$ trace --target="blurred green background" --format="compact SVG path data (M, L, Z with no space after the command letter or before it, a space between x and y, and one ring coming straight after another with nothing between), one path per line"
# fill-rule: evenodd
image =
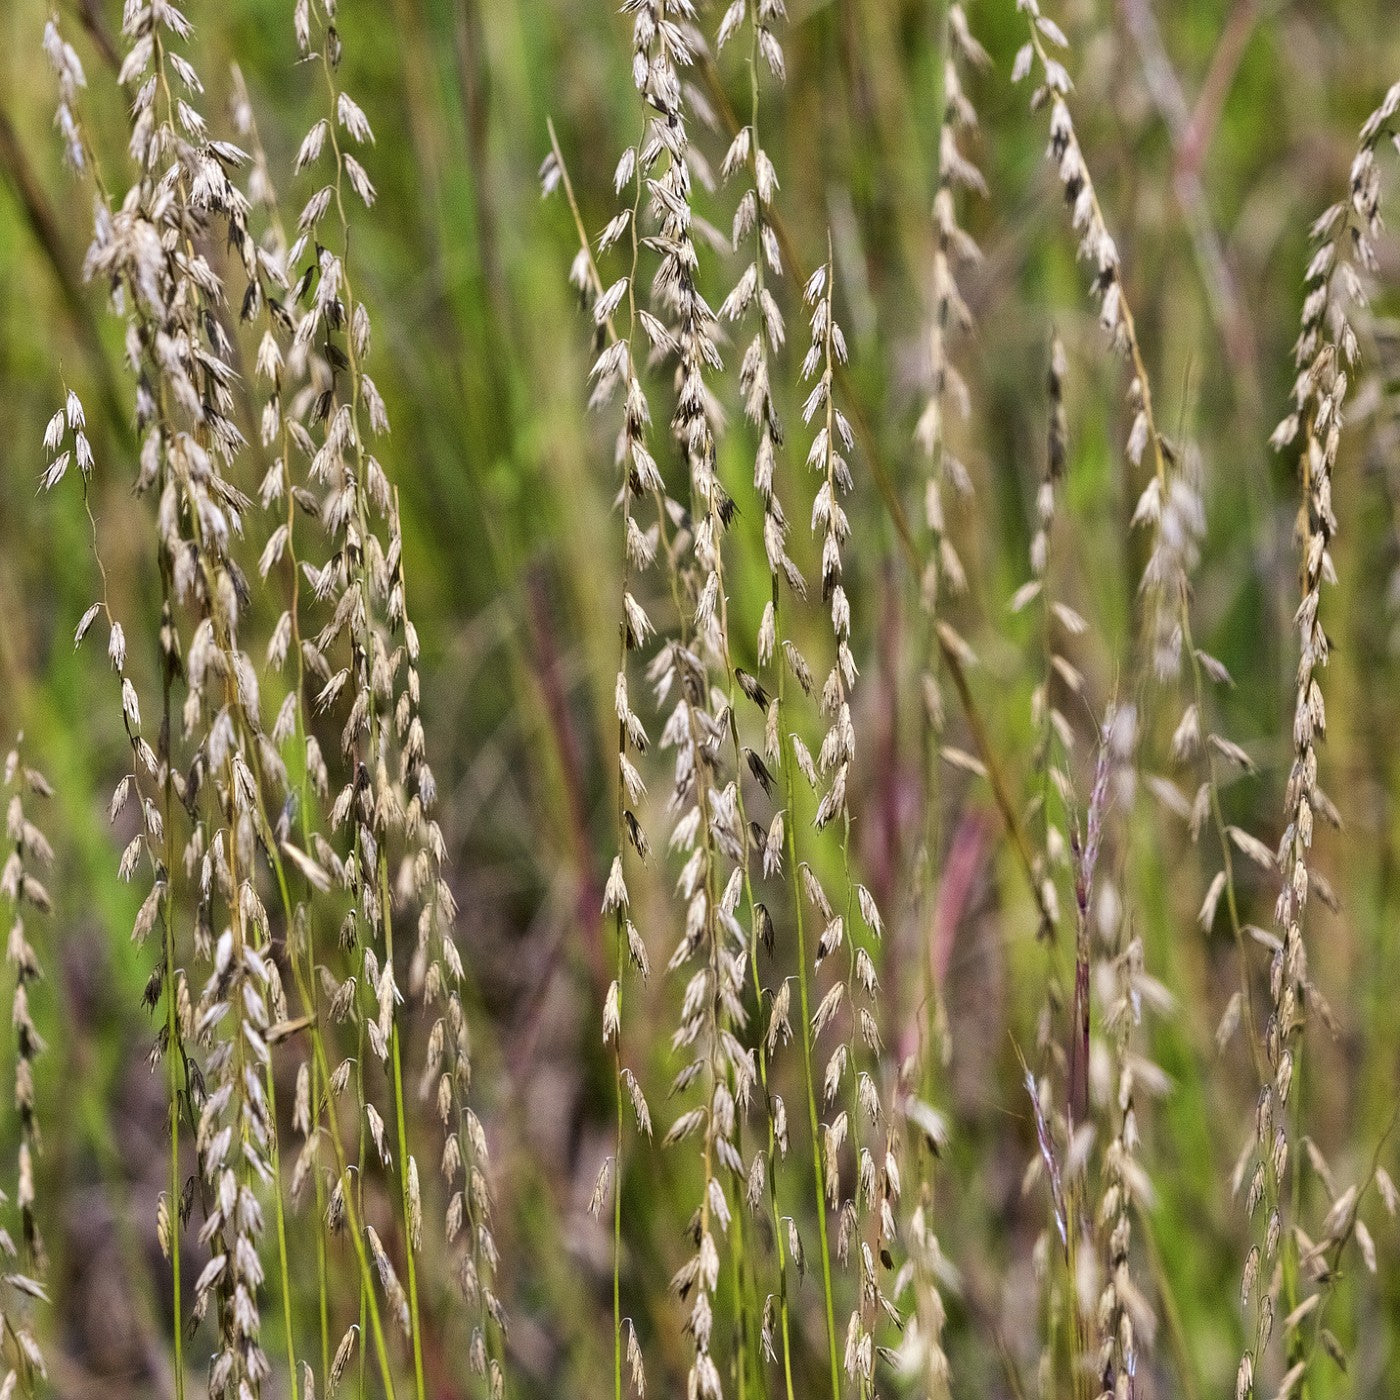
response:
M596 909L611 850L612 692L619 565L610 430L586 412L587 330L566 280L576 241L566 207L541 200L536 176L552 115L591 232L612 216L611 170L638 125L626 22L603 0L343 0L344 78L378 135L367 161L380 201L354 219L359 288L375 317L374 371L394 427L380 454L401 489L412 603L424 645L425 709L477 1002L477 1097L496 1155L503 1271L521 1393L599 1395L611 1369L609 1240L583 1212L611 1135L611 1079L598 1034L606 952ZM45 0L0 3L0 736L18 729L59 792L45 820L60 857L37 1016L50 1041L39 1081L46 1144L39 1194L52 1254L54 1378L62 1394L164 1393L170 1385L153 1217L161 1176L162 1087L147 1071L146 954L126 939L138 894L118 884L104 806L126 746L100 647L74 654L70 636L97 583L75 495L39 496L43 425L70 384L86 401L100 464L93 505L136 676L154 676L155 553L135 473L120 327L80 276L91 212L52 131L53 84L40 50ZM1202 446L1209 532L1196 582L1197 637L1235 676L1219 724L1260 766L1226 793L1232 819L1273 840L1291 748L1294 471L1265 441L1287 404L1309 222L1344 191L1357 127L1400 71L1395 0L1068 0L1052 9L1071 37L1075 119L1118 245L1165 425ZM969 79L989 197L964 204L986 260L964 288L978 328L957 350L974 406L956 441L977 488L953 523L973 583L956 619L981 656L973 689L1017 784L1029 770L1037 640L1005 604L1025 576L1047 414L1043 384L1051 328L1068 343L1071 454L1060 588L1093 625L1081 660L1100 708L1122 668L1140 562L1130 534L1123 374L1105 352L1027 92L1008 83L1023 24L1011 0L974 0L968 15L994 63ZM833 241L858 403L896 493L914 515L923 467L911 438L922 400L939 70L937 0L789 0L788 85L764 98L781 215L808 269ZM1374 303L1376 347L1337 478L1339 584L1330 595L1328 780L1348 824L1321 852L1344 909L1315 923L1312 967L1336 1014L1303 1083L1308 1127L1341 1175L1366 1159L1395 1102L1400 1052L1396 600L1400 482L1393 405L1400 369L1391 293ZM949 966L953 1059L943 1092L955 1125L939 1228L963 1285L950 1299L949 1349L959 1394L1010 1394L998 1336L1033 1392L1030 1250L1042 1204L1018 1190L1032 1140L1013 1049L1030 1037L1043 974L1033 917L983 784L951 772L943 785L944 829L980 835L982 855ZM1236 980L1232 944L1195 924L1205 879L1179 825L1144 817L1132 913L1179 1011L1156 1025L1154 1051L1175 1082L1149 1123L1154 1281L1165 1302L1153 1366L1157 1395L1220 1395L1232 1382L1241 1332L1237 1295L1246 1224L1227 1182L1252 1101L1243 1055L1216 1057L1211 1036ZM919 770L913 585L879 494L859 462L849 553L865 754L857 832L863 872L913 947L908 856L917 841ZM210 124L226 135L231 62L243 71L285 211L307 194L290 165L320 96L296 62L289 2L191 3ZM654 1394L675 1394L686 1351L664 1293L687 1197L662 1155L627 1182L629 1305L647 1332ZM1353 1352L1338 1394L1400 1391L1400 1287L1386 1225L1379 1282L1343 1288L1331 1324ZM64 0L65 26L88 70L87 116L109 169L123 170L124 118L111 64L120 6ZM761 551L736 544L733 602L750 638L769 585ZM466 1393L444 1299L434 1389ZM709 95L747 102L747 64L725 52ZM722 449L738 495L751 468L743 430ZM656 978L644 1011L664 1029L675 988ZM734 193L700 196L706 217L727 228ZM1248 917L1269 924L1271 893L1258 881ZM705 273L719 294L739 268L714 260ZM761 515L742 507L736 539L755 541ZM726 139L701 131L695 139L717 164ZM1400 256L1387 240L1382 270L1393 287Z

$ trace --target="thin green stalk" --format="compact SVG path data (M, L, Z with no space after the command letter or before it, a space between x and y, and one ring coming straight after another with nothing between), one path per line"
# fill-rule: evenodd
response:
M304 707L305 681L305 658L302 643L299 611L301 568L296 552L294 531L296 504L290 478L291 441L284 410L280 412L283 464L288 479L284 482L287 505L287 548L291 581L290 613L293 651L296 665L295 683L297 699L295 720L300 770L298 814L304 850L309 850L309 813L311 792L306 748L308 732ZM316 1232L317 1280L323 1387L329 1383L331 1356L329 1292L325 1235L325 1185L320 1171L314 1171L318 1227ZM304 988L296 975L303 1013L311 1018L311 1032L314 1037L321 1035L314 1000L314 972ZM312 1105L319 1103L320 1069L313 1055L310 1071ZM284 912L289 939L294 917L290 899L284 898ZM309 922L307 956L311 960ZM296 973L295 955L288 957ZM278 233L284 246L286 235Z
M372 1274L359 1223L363 1218L362 1197L345 1188L342 1192L348 1225L356 1255L361 1287L360 1346L362 1358L367 1328L374 1343L386 1400L395 1400L392 1372L377 1303L371 1286ZM340 1182L348 1186L349 1164L346 1157L331 1082L332 1078L314 997L314 962L310 946L306 951L308 966L304 971L294 956L289 959L300 1001L311 1019L309 1028L313 1050L312 1069L324 1088L326 1109ZM287 927L292 927L293 906L283 861L279 853L262 794L263 784L259 782L257 790L263 844L276 878ZM321 1301L325 1384L330 1376L328 1306L324 1290ZM313 1076L313 1125L319 1125L320 1117L316 1081ZM361 1161L356 1170L357 1184L363 1180L363 1125L361 1121ZM323 1211L324 1184L317 1172L318 1208ZM325 1252L323 1232L318 1231L319 1253L324 1261ZM357 1050L356 1067L361 1070L363 1045ZM256 748L254 752L255 771L261 773Z
M795 837L795 788L790 742L784 742L782 764L787 818L785 822L785 845L793 892L798 951L798 978L801 1015L804 1078L811 1140L816 1209L819 1233L832 1398L840 1400L841 1388L829 1243L826 1216L826 1196L820 1146L820 1133L812 1058L811 1015L805 928ZM784 676L780 667L779 704L783 703Z
M407 1136L405 1120L399 1025L396 1016L391 1022L390 1045L393 1079L402 1209L405 1229L405 1253L409 1298L416 1395L418 1400L426 1400L426 1393L414 1247L412 1240ZM386 854L380 845L378 866L387 962L392 967L394 957L393 930Z
M736 1371L738 1400L747 1400L749 1361L749 1327L750 1323L748 1290L745 1285L743 1265L744 1254L743 1225L744 1206L741 1201L733 1217L733 1226L735 1233L734 1247L731 1251L731 1263L736 1305L738 1312Z
M300 624L301 562L296 551L296 499L291 480L292 442L283 391L281 368L275 372L273 390L278 412L286 510L286 549L290 587L291 654L295 657L295 694L297 699L294 714L298 775L298 816L303 850L309 851L310 778L306 746L309 731L304 710L305 662ZM325 1185L319 1170L314 1172L317 1207L316 1260L322 1384L328 1384L331 1362L328 1276L323 1224L325 1217ZM289 246L277 201L270 188L266 205L279 252L285 257ZM291 901L283 879L281 885L290 964L296 969L295 953L290 946L294 917ZM249 134L256 157L265 168L267 162L256 120L249 117ZM310 1068L310 1092L313 1105L319 1101L319 1068L313 1059ZM319 1035L315 1005L302 995L301 1012L311 1018L312 1035ZM297 1389L295 1357L290 1355L291 1399L295 1400ZM279 1234L283 1228L281 1198L279 1192ZM285 1319L290 1334L292 1324L289 1304ZM284 1280L284 1297L289 1297ZM266 826L266 811L261 815Z
M751 837L743 784L744 756L739 735L735 704L736 672L729 644L728 594L725 587L722 552L717 550L715 563L725 663L730 735L736 774L735 789L742 854L742 881L749 914L748 957L758 1017L758 1058L760 1083L763 1091L767 1132L766 1183L770 1201L779 1271L779 1301L785 1387L788 1400L792 1400L792 1368L785 1250L776 1193L775 1136L768 1072L768 1046L763 1024L764 996L758 969L758 912L751 872ZM755 173L754 267L759 298L764 295L766 254L761 240L766 211L758 189L756 164L761 147L759 135L760 91L760 28L757 9L750 9L750 165ZM744 1364L752 1312L758 1311L753 1271L744 1272L736 1262L736 1278L743 1278L739 1370L739 1390L743 1400L746 1381ZM741 1259L748 1259L743 1243L742 1208L736 1216L736 1248ZM759 1384L767 1395L767 1374L760 1355L757 1360ZM771 585L775 620L780 599L776 574ZM767 361L767 331L761 325L758 344ZM760 434L769 432L766 423L760 422Z
M167 1039L166 1056L168 1068L169 1101L170 1205L170 1254L172 1266L173 1339L176 1400L184 1400L183 1330L180 1227L181 1201L179 1153L179 1077L176 1056L179 1039L175 1001L175 956L173 930L167 904L169 890L163 902L164 948L167 1015Z
M386 1400L394 1400L395 1391L387 1346L377 1303L370 1285L371 1269L361 1230L362 1211L357 1205L355 1193L345 1188L342 1192L347 1218L347 1227L355 1250L361 1283L361 1315L360 1338L364 1337L367 1322L373 1340ZM329 1133L335 1154L339 1181L348 1185L349 1165L345 1155L335 1097L331 1090L331 1074L319 1026L312 1020L313 1065L318 1070L325 1091L325 1107L329 1122ZM291 966L300 993L310 1006L303 972L293 959ZM313 1098L314 1123L319 1123L319 1110ZM325 1379L328 1384L330 1371L328 1361Z
M180 1230L181 1200L179 1148L180 1096L179 1067L175 1056L184 1053L176 1006L177 969L171 903L174 862L172 814L173 766L169 752L163 755L165 766L162 794L166 889L160 903L163 931L169 1100L170 1246L172 1269L172 1298L175 1387L175 1400L184 1400L183 1319ZM172 658L161 656L163 723L162 734L167 743L171 730ZM169 615L170 578L162 550L159 566L162 588L163 618Z
M173 756L169 753L174 656L161 656L163 724L161 736L165 769L162 785L163 827L165 838L166 893L162 902L165 945L167 1029L173 1037L166 1053L172 1058L178 1043L183 1054L176 1009L176 968L173 923L170 909L174 866L173 807ZM183 1330L179 1222L180 1209L178 1079L173 1058L170 1062L171 1107L171 1233L173 1332L175 1354L176 1400L184 1400ZM162 599L162 626L171 616L171 579L165 551L158 546ZM173 116L174 106L165 76L164 53L158 26L153 27L156 61L169 117ZM163 480L168 472L168 463L161 467ZM160 394L164 410L164 385Z
M625 1122L624 1088L621 1075L621 1053L619 1045L615 1050L617 1109L616 1135L613 1174L613 1194L612 1289L614 1345L614 1400L623 1400L623 1361L621 1305L622 1181L622 1157ZM622 985L625 972L625 955L626 937L623 912L619 908L616 918L618 1009L619 1023L622 1015ZM619 725L624 734L621 742L625 742L625 725Z
M325 1184L321 1171L313 1166L312 1174L315 1181L317 1220L316 1241L319 1321L322 1367L322 1387L328 1386L332 1361L326 1244L324 1227L326 1208ZM319 1103L321 1090L319 1062L313 1057L310 1072L311 1085L310 1090L313 1108ZM313 1008L309 1013L314 1021L311 1028L313 1036L319 1036L319 1029L315 1024L315 1012ZM319 1131L319 1124L313 1124L312 1131Z
M168 750L168 737L171 732L171 703L174 663L162 648L159 660L162 678L162 754L161 807L164 844L160 858L147 842L147 856L151 863L153 879L166 881L158 904L162 928L162 980L166 1003L166 1048L169 1103L169 1245L172 1268L172 1330L176 1400L184 1400L183 1313L180 1246L181 1216L179 1133L182 1100L180 1070L183 1065L185 1084L189 1083L189 1067L180 1032L176 1000L177 972L171 904L171 872L174 868L173 809L173 767ZM110 627L117 622L110 606L107 573L99 547L97 526L86 479L83 488L83 505L89 528L92 555L101 579L101 606ZM171 581L164 551L157 548L157 562L162 594L162 620L169 616ZM139 790L141 764L136 752L137 734L124 719L133 753L132 784ZM105 199L105 188L95 158L89 160L96 184ZM194 1130L192 1101L186 1092L183 1099L192 1134Z
M768 1039L763 1022L764 996L758 969L757 944L757 923L751 888L749 894L751 914L749 961L759 1019L759 1075L765 1099L768 1142L766 1172L779 1274L779 1316L785 1391L786 1400L795 1400L792 1367L786 1249L777 1195L776 1152L776 1136L769 1085ZM778 615L779 595L778 578L773 576L771 593L776 627ZM780 706L779 731L781 735L781 702L782 666L779 662L779 698L774 702ZM740 797L740 817L747 842L748 824Z
M270 1058L265 1073L265 1082L268 1095L268 1110L274 1129L272 1137L271 1168L276 1185L275 1196L275 1213L280 1277L289 1371L289 1400L296 1400L299 1390L293 1319L292 1298L285 1214L284 1191L281 1168L280 1135L276 1132L277 1112L274 1078Z
M363 1189L367 1152L367 1133L364 1110L365 1098L365 1083L363 1070L365 1046L364 1013L362 1008L358 1017L355 1063L357 1140L357 1156L354 1186L354 1192L362 1219L364 1214L364 1198ZM366 1322L369 1308L377 1308L374 1277L368 1273L362 1273L360 1280L359 1313L359 1329L357 1340L358 1383L360 1400L366 1400L366 1365L367 1359ZM355 859L358 868L360 860L360 845L357 826L355 845Z

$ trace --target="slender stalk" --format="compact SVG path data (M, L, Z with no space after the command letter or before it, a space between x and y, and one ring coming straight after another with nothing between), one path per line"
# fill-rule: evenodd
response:
M407 1135L405 1117L398 1017L391 1022L390 1042L401 1197L405 1237L405 1253L408 1282L414 1368L417 1400L426 1400L426 1392L415 1258L412 1238ZM391 901L386 858L381 844L378 868L387 961L392 968L394 953Z
M346 1188L350 1173L331 1085L332 1078L314 993L315 973L312 947L307 943L305 969L294 955L288 958L301 1006L306 1008L313 1051L312 1067L313 1081L313 1132L318 1131L323 1100L346 1213L347 1229L355 1249L360 1288L361 1346L367 1330L372 1340L386 1399L393 1400L395 1390L387 1345L373 1285L373 1274L360 1223L363 1218L362 1196ZM259 784L257 796L262 843L275 877L286 929L293 928L295 908L284 862L281 858L263 797L264 783ZM324 1290L320 1302L324 1376L327 1384L330 1376L328 1298ZM324 1183L317 1171L318 1209L324 1218ZM354 1176L363 1181L363 1131L361 1127L361 1159ZM319 1253L324 1260L324 1232L318 1229Z
M811 1018L807 947L795 834L796 820L794 766L791 744L785 742L782 769L788 818L785 823L785 841L793 894L794 921L797 937L797 960L804 1082L812 1149L814 1197L818 1227L832 1400L841 1400L840 1366L834 1310L834 1294L826 1215L826 1191L820 1146L821 1138L813 1064ZM784 681L780 673L780 706Z
M181 1197L179 1131L180 1080L176 1054L184 1055L176 1002L178 979L170 884L175 870L172 787L173 760L167 749L171 730L171 696L175 659L171 654L160 657L162 680L162 741L167 748L161 790L165 848L166 891L161 900L167 1040L166 1051L169 1093L169 1167L171 1187L170 1213L175 1400L184 1400L183 1322L181 1265ZM170 578L163 549L159 561L162 595L162 618L170 617ZM96 524L88 504L88 512L96 550ZM105 597L105 570L102 585Z
M622 1211L622 1158L625 1121L625 1111L621 1070L620 1048L615 1055L617 1067L616 1123L612 1223L612 1290L614 1349L614 1400L623 1400L623 1359L621 1289ZM622 1014L622 988L625 971L625 933L622 914L620 909L616 920L618 1009L619 1019Z

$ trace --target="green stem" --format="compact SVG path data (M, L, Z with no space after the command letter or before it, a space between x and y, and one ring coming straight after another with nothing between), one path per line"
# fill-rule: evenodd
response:
M622 1239L622 1157L625 1122L624 1088L621 1071L621 1052L620 1045L615 1046L617 1106L616 1138L613 1177L613 1245L612 1274L614 1349L614 1400L623 1400L623 1357L620 1271ZM619 1036L622 1011L622 981L625 969L625 953L626 937L623 911L619 909L616 916Z
M405 1230L405 1249L416 1394L417 1400L426 1400L426 1394L415 1258L412 1234L407 1138L401 1063L400 1035L397 1016L391 1022L390 1045L393 1079L402 1210ZM386 855L381 842L378 859L378 869L387 964L392 967L394 958L393 929Z
M184 1400L184 1380L180 1221L179 1114L179 1069L176 1056L179 1039L175 999L175 955L173 929L168 909L169 886L163 902L167 1027L166 1057L168 1066L170 1149L170 1245L172 1266L174 1367L176 1400Z
M269 1116L274 1127L271 1152L271 1170L276 1183L275 1208L278 1253L289 1371L289 1400L296 1400L298 1393L298 1377L293 1319L292 1296L285 1216L284 1190L281 1169L280 1137L276 1130L277 1112L274 1077L269 1059L265 1074Z
M331 1074L313 992L315 972L311 946L306 947L307 968L303 969L295 957L288 958L301 1003L311 1020L310 1031L313 1050L313 1131L319 1130L320 1110L317 1094L324 1088L326 1110L349 1229L356 1255L361 1290L360 1345L362 1368L366 1329L371 1333L386 1400L395 1400L392 1371L377 1302L373 1294L371 1268L361 1231L362 1203L349 1188L349 1170L331 1086ZM263 802L261 781L258 785L258 814L262 827L263 843L277 882L287 928L293 927L293 906L285 870ZM328 1386L330 1371L329 1324L327 1290L322 1286L321 1313L324 1384ZM318 1230L318 1261L324 1275L326 1253L323 1233ZM324 1185L317 1171L318 1208L324 1221ZM361 1159L356 1173L358 1182L363 1180L363 1124L361 1120ZM356 1059L357 1072L362 1064L362 1045ZM255 766L259 762L254 748Z
M794 899L795 923L798 946L798 978L801 1015L803 1063L809 1125L812 1141L812 1160L824 1293L832 1398L840 1400L841 1387L835 1323L832 1276L826 1214L826 1201L812 1055L810 999L804 918L795 837L795 787L790 742L784 742L782 762L786 805L785 841ZM779 705L783 703L783 680L780 668Z

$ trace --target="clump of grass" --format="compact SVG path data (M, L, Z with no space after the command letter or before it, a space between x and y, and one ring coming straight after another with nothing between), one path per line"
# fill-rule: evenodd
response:
M673 1390L699 1400L952 1394L955 1361L975 1388L993 1350L1012 1394L1035 1363L1043 1396L1191 1395L1208 1345L1182 1333L1178 1290L1219 1255L1244 1258L1238 1395L1322 1393L1347 1245L1377 1268L1367 1193L1400 1208L1382 1161L1390 1127L1342 1186L1304 1124L1299 1092L1305 1021L1326 1011L1308 965L1304 915L1333 894L1313 852L1314 822L1339 818L1318 777L1342 428L1360 355L1359 302L1381 262L1379 146L1400 127L1400 86L1364 125L1347 196L1315 225L1291 411L1274 440L1300 453L1301 645L1282 842L1261 842L1227 778L1254 762L1227 734L1226 668L1198 642L1209 457L1169 432L1158 382L1175 327L1140 306L1093 174L1093 105L1073 96L1066 35L1038 0L1017 0L1025 37L1010 74L1032 85L1120 394L1122 519L1088 496L1093 439L1072 445L1065 346L1051 338L1047 446L1012 524L1018 425L999 423L999 367L978 364L1015 282L1005 267L1039 239L976 165L973 71L996 71L956 0L929 39L872 8L789 17L783 0L622 0L631 128L596 237L552 124L542 187L564 192L591 352L588 400L606 426L597 498L614 502L598 754L563 743L584 866L590 821L611 955L599 956L578 1110L559 1132L611 1239L550 1237L555 1182L517 1158L498 1201L472 1074L473 964L454 939L462 887L450 868L467 798L441 816L428 734L432 649L415 627L388 412L418 352L370 312L378 248L359 231L397 179L377 146L357 54L369 46L330 0L292 0L283 66L311 113L284 171L282 131L262 141L252 83L232 69L227 134L205 91L217 49L167 0L127 0L106 96L125 103L122 162L87 128L88 77L56 14L44 32L63 154L95 208L86 272L112 302L125 354L135 450L93 428L75 391L47 424L43 486L79 492L100 585L75 640L102 626L126 743L110 807L142 952L169 1129L155 1229L166 1259L175 1400L206 1360L211 1396L416 1394L450 1384L498 1400L517 1364L538 1390L563 1337L622 1394ZM909 48L936 73L932 226L910 237L900 190L812 178L784 133L814 116L839 133L841 90L872 113L875 146L904 140L889 58ZM1255 1076L1212 1075L1210 1113L1255 1105L1234 1179L1185 1181L1162 1062L1195 1065L1196 1010L1172 997L1208 985L1224 910L1240 970L1216 1043L1244 1030ZM32 939L14 920L18 1218L23 1260L3 1283L7 1387L38 1392L45 1361L24 1295L42 1296ZM980 800L944 781L942 764L989 783L1022 887L1002 903L997 862L953 872L943 824ZM96 487L126 463L158 603L109 587ZM49 850L29 810L46 786L13 754L1 897L32 912ZM1214 1204L1232 1188L1244 1211L1221 1211L1216 1254L1159 1256L1152 1237L1158 1195ZM885 244L929 255L924 385L904 359ZM976 620L1021 523L1031 572L1011 601L1036 635L1026 653ZM965 1030L983 1018L1031 1060L1010 1112ZM1114 645L1090 596L1126 536L1128 640ZM520 919L485 869L471 871L473 928ZM1249 865L1283 881L1273 935L1251 925ZM945 1004L974 956L996 964L994 991ZM491 243L492 161L471 179L482 246ZM1027 1217L1001 1168L1031 1155L1021 1187L1049 1197ZM530 493L532 510L583 537L569 503ZM921 764L905 766L898 714L916 705ZM898 853L881 885L863 864L884 836ZM923 525L911 530L896 481L917 480ZM992 491L976 512L961 508L983 463ZM968 752L950 731L948 683L966 718ZM583 700L568 691L548 717L565 729ZM508 1033L492 1068L527 1060ZM920 398L912 448L898 400ZM527 1314L520 1334L507 1331L507 1295ZM998 243L983 279L979 225ZM424 283L457 286L449 257ZM1255 947L1273 957L1264 998Z
M362 363L371 348L368 312L349 290L347 192L372 205L370 177L341 140L372 141L367 119L334 79L342 48L329 9L315 12L331 115L315 124L297 160L300 169L331 149L336 176L311 197L289 248L245 85L235 76L234 125L254 146L252 190L269 230L266 246L249 229L253 204L229 176L249 159L238 146L214 139L193 103L204 87L192 62L177 52L190 24L174 8L127 6L127 53L118 79L140 85L131 123L138 180L115 208L75 108L82 77L55 27L45 44L58 70L73 165L91 172L99 200L89 273L106 281L126 322L141 442L137 489L156 494L162 582L160 747L143 739L139 690L125 672L126 640L105 593L79 623L78 640L105 614L135 766L112 800L112 820L137 799L144 826L121 860L124 879L146 858L153 883L136 921L138 939L160 922L166 949L146 995L167 1010L158 1051L169 1064L171 1181L159 1228L173 1271L177 1392L184 1393L183 1330L213 1312L220 1339L210 1372L212 1393L257 1394L272 1368L261 1341L266 1256L274 1250L290 1384L315 1388L313 1367L299 1364L272 1051L305 1032L314 1050L299 1066L292 1122L304 1141L291 1176L292 1195L314 1176L322 1383L334 1389L369 1330L385 1393L395 1390L381 1306L408 1338L418 1393L424 1386L415 1257L423 1245L422 1177L407 1140L394 910L417 919L408 982L429 1016L424 1084L444 1129L445 1239L459 1249L458 1283L475 1318L468 1360L494 1395L504 1390L485 1132L466 1102L470 1065L454 914L422 719L418 638L408 614L398 499L364 437L388 430L381 395ZM245 280L240 319L266 318L255 362L269 390L256 409L262 446L278 453L260 487L272 524L257 567L264 581L288 563L289 593L272 634L263 682L239 635L250 601L242 541L251 503L229 476L247 446L233 415L243 410L222 275L202 252L215 228L233 250ZM322 1219L332 1234L348 1222L359 1268L359 1313L331 1359L331 1287ZM366 1146L397 1178L404 1254L396 1264L366 1213ZM94 465L81 404L73 394L46 434L52 488L76 459L85 488ZM181 1236L198 1202L209 1257L186 1304L181 1283ZM316 930L328 916L340 921L342 953L362 949L361 972L337 977L317 953ZM340 742L342 784L336 793L317 731L321 715L350 699ZM298 511L320 522L334 552L327 565L312 567L295 534ZM347 1157L336 1101L354 1081L360 1125L356 1160ZM209 968L197 995L188 984L178 932L186 905L194 925L193 954ZM365 1046L388 1078L389 1122L366 1092ZM274 696L289 653L294 653L294 684L281 693L271 731L263 729L264 684ZM348 1019L356 1026L357 1054L333 1064L333 1026ZM333 206L341 230L341 256L308 238ZM285 946L300 1005L295 1019L287 1008L273 938ZM334 616L309 636L301 581ZM199 1175L181 1180L182 1121L198 1153ZM304 53L311 50L313 11L300 4L293 19ZM275 1247L264 1242L264 1202L275 1207ZM340 637L348 636L349 665L331 663ZM352 896L350 914L335 913L338 888ZM296 290L288 272L311 251ZM327 1174L319 1159L326 1141L335 1160Z

